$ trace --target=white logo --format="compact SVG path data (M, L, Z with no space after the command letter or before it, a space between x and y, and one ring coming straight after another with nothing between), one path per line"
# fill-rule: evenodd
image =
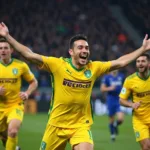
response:
M126 88L124 86L121 91L122 94L125 94L126 92Z

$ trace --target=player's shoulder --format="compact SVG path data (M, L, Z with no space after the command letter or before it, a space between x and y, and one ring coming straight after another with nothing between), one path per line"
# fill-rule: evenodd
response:
M13 63L15 63L15 65L22 66L28 66L27 63L19 59L13 58Z
M26 63L21 60L14 58L13 57L13 62L16 63L21 64Z
M24 67L22 68L26 67L24 68L28 67L28 64L25 62L19 59L13 58L13 65L20 67Z
M130 75L125 79L129 80L132 80L136 78L137 77L137 73L134 73Z
M70 63L71 59L71 58L59 57L61 58L58 58L64 62Z
M87 66L99 66L103 67L104 65L109 63L110 62L100 61L95 61L89 60L87 64Z

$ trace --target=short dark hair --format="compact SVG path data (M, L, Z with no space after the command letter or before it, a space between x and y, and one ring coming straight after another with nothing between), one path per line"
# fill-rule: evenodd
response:
M150 55L147 53L143 53L145 54L141 54L138 58L142 56L148 57L147 58L149 62L150 59Z
M88 42L87 37L85 35L81 34L78 34L72 37L71 38L69 42L69 48L72 49L74 45L74 42L78 40L84 40Z
M0 36L0 43L5 42L9 44L10 46L11 49L12 47L10 43L8 43L8 42L5 38Z
M0 37L0 42L7 42L8 43L6 39L4 37Z

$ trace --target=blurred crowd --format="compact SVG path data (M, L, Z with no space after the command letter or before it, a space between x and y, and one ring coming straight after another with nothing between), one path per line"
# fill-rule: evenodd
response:
M130 52L137 48L126 32L124 30L117 22L113 17L110 11L108 6L113 1L109 0L88 0L84 1L78 0L31 0L33 1L28 0L22 1L18 0L14 0L10 2L9 0L0 0L0 7L1 11L0 16L0 21L3 21L9 28L11 35L17 39L18 41L31 48L33 51L43 55L61 57L59 56L68 57L68 49L69 39L74 35L79 33L84 34L88 37L91 51L91 60L100 60L104 61L111 60L115 59L122 55ZM50 87L50 77L48 73L38 70L35 65L30 64L29 66L37 78L39 82L39 87ZM145 14L145 9L138 9L141 6L136 4L136 9L133 9L134 5L131 4L128 8L128 14L130 14L129 11L134 15L139 15L137 11L141 10L139 18L141 15L143 20L146 14L148 18L148 13ZM122 71L129 74L135 71L135 68L131 65L122 70ZM14 57L22 59L17 53L14 53ZM100 83L99 79L94 86L98 87ZM148 29L150 24L145 21L145 25ZM131 1L127 0L127 4L130 4ZM147 0L142 0L143 4ZM113 2L117 2L117 0Z
M148 0L137 0L133 1L129 0L121 0L123 1L117 0L111 0L113 4L118 4L123 8L121 9L125 12L124 13L129 20L133 25L137 31L141 34L141 36L145 35L146 33L150 35L150 17L149 13L150 11L149 9L150 5L150 1Z

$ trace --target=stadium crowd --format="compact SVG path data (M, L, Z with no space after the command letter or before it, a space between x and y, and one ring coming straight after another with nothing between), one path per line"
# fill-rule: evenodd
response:
M150 23L149 25L150 20L149 11L150 1L148 0L138 0L134 1L126 0L118 1L120 0L112 0L113 4L117 4L121 6L123 11L124 11L124 13L129 20L140 34L142 35L146 34L146 33L150 35Z
M45 55L61 57L59 56L68 57L68 47L65 46L68 45L68 41L72 35L80 33L84 33L88 37L91 51L91 60L101 60L103 61L112 60L124 54L131 52L135 47L134 43L127 34L124 30L117 22L113 17L108 7L111 2L111 0L100 1L98 0L91 1L91 0L82 1L78 0L74 1L66 0L44 0L40 1L34 0L30 1L30 0L23 1L13 0L10 5L8 0L1 0L0 3L1 11L0 16L0 20L6 23L10 30L10 33L20 42L24 44L29 46L32 50L36 52ZM48 87L50 84L50 78L48 73L42 71L38 71L34 65L30 64L30 68L35 75L39 82L39 87ZM145 9L139 8L137 7L143 7L144 3L149 1L144 0L142 5L135 4L137 9L127 9L132 11L131 14L135 15L140 17L138 12L140 9L141 16L145 17ZM131 64L121 71L125 73L129 74L135 71L135 69ZM100 81L98 80L94 86L99 87ZM16 52L13 57L20 57ZM144 21L146 27L149 28L149 27L146 21ZM128 0L126 4L130 5L133 6ZM113 2L120 4L117 0ZM123 7L123 5L119 6Z

